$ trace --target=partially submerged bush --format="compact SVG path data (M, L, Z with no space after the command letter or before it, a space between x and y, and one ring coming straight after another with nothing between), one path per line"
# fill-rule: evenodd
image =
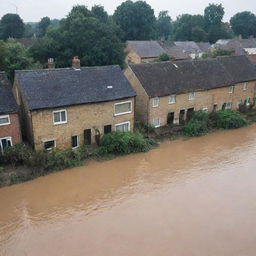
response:
M238 112L231 110L219 110L221 111L216 112L216 125L218 128L229 129L233 129L242 127L247 125L248 123L243 116L241 116Z
M124 132L112 132L114 133L107 134L102 137L99 152L101 154L126 154L140 152L144 152L149 151L154 144L155 143L151 140L144 137L141 133L137 132L133 133L128 132L122 133Z

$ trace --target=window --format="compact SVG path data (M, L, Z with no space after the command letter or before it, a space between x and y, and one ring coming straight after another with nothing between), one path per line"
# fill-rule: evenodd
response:
M239 108L243 103L242 99L240 99L237 103L237 108Z
M79 146L79 136L72 136L71 139L72 148L75 149L73 148L78 148Z
M158 97L154 97L153 100L153 107L158 107L159 105L159 98Z
M119 123L121 124L116 124L115 127L116 131L125 132L129 132L130 130L130 122L128 121L129 122Z
M132 103L131 101L127 101L127 102L116 103L114 106L114 112L115 114L114 113L115 116L131 113L132 111Z
M47 150L51 150L56 147L56 143L55 140L51 140L47 141L44 141L43 146L44 144L44 149Z
M4 115L6 116L0 116L0 126L6 125L10 124L10 119L9 115Z
M244 91L248 89L248 83L246 81L243 85L243 89Z
M203 112L208 113L208 108L206 107L202 109Z
M231 102L227 102L225 108L226 109L231 109L232 105L232 103Z
M12 146L12 141L11 137L7 137L3 138L0 138L0 153L2 152L3 154L4 149L8 147Z
M234 91L234 86L230 86L229 89L229 93L233 93Z
M173 104L176 103L176 95L170 95L169 100L169 104Z
M189 92L188 99L190 100L194 100L195 98L196 93L195 92L191 92L190 94Z
M53 114L53 118L54 124L63 124L67 123L67 111L65 110L60 110L58 111L54 111Z
M246 106L249 106L251 101L250 97L247 97L245 101Z
M152 124L154 128L156 128L160 127L160 118L154 118Z

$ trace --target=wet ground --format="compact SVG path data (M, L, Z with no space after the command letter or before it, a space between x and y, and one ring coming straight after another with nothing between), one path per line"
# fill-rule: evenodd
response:
M204 256L256 256L256 124L239 130L222 131L199 138L164 142L157 148L149 152L121 157L105 162L90 162L86 166L64 171L39 178L33 181L0 189L0 256L30 256L89 255L120 256L133 255Z

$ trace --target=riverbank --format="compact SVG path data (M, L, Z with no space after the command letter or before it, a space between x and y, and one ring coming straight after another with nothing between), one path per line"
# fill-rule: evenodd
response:
M51 153L41 152L34 152L29 147L22 145L11 152L10 156L12 164L7 165L0 167L0 187L7 186L31 180L55 172L74 167L86 165L87 162L93 160L100 161L104 161L112 159L118 156L133 153L146 152L155 147L164 140L174 140L205 135L216 132L222 128L230 129L233 128L238 128L256 121L256 114L255 110L251 110L239 117L237 113L221 111L221 119L225 118L228 119L221 122L221 126L217 127L216 122L216 117L203 112L196 112L190 121L184 125L169 127L168 126L155 129L138 124L136 127L137 132L133 133L113 133L103 137L99 148L92 148L83 146L76 150L70 149Z

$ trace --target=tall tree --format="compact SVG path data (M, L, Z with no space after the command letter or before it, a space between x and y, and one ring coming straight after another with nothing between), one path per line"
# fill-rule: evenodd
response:
M246 11L235 14L230 20L230 23L235 34L238 35L242 35L243 38L247 38L250 36L256 36L256 15L253 14L253 13Z
M44 62L46 62L49 57L55 58L57 67L65 67L70 66L70 63L73 56L79 56L81 60L81 65L92 66L97 65L118 64L122 65L124 60L124 45L117 36L116 26L114 26L110 23L105 23L95 17L93 13L84 6L74 6L66 19L61 20L59 27L50 27L47 31L46 36L42 40L38 41L31 47L30 52L35 59Z
M161 11L159 14L159 15L156 22L156 26L157 34L158 38L162 38L166 40L171 36L172 30L172 22L171 18L168 14L168 11Z
M113 16L114 21L117 23L124 32L124 40L147 40L151 39L153 34L155 30L155 25L156 19L154 14L154 10L145 1L141 1L133 2L129 0L125 2L118 6Z
M37 36L39 37L43 37L46 33L47 28L50 26L51 22L50 18L48 17L43 17L40 21L37 26L37 31L38 29Z
M0 39L6 40L7 39L10 37L15 38L20 38L23 36L25 29L24 23L23 22L19 15L10 13L5 15L4 15L0 21Z
M101 21L101 22L106 23L108 22L109 17L107 12L105 11L103 6L98 5L94 5L91 10L92 13L94 17Z

